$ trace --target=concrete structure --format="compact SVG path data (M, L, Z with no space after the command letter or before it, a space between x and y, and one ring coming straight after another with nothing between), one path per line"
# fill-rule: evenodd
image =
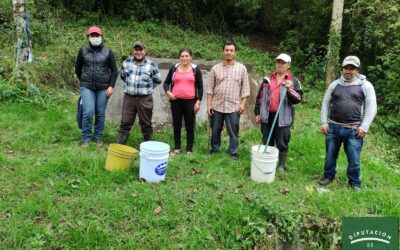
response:
M166 124L172 124L172 117L170 109L170 104L162 86L157 86L154 91L153 95L154 103L153 115L152 122L155 128L159 128ZM249 72L249 76L251 95L248 100L246 110L240 120L241 124L241 128L248 128L254 126L254 106L259 84L261 81L261 77L251 73L251 67L247 65L246 66ZM106 117L107 120L115 123L120 123L121 117L123 94L123 81L119 78L116 84L113 96L110 99L107 106ZM208 121L207 108L207 100L206 89L207 91L209 73L212 66L220 62L221 61L199 61L193 60L193 63L198 65L202 70L204 89L203 98L200 109L196 116L196 122L199 123ZM165 79L171 66L178 62L178 59L170 59L152 58L148 58L157 64L163 80Z

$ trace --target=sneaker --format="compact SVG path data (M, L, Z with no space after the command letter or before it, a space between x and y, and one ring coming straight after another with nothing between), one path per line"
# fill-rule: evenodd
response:
M331 183L333 180L332 180L328 178L324 178L324 179L319 181L319 184L323 186L325 186Z
M83 148L87 148L89 146L89 142L82 142L81 147Z
M236 154L232 154L231 157L232 160L237 161L239 160L239 156Z
M189 151L187 151L186 154L186 156L191 157L193 154L193 152Z
M172 157L174 157L179 154L180 154L180 150L179 149L175 149L174 151L170 153L171 158Z
M353 191L356 192L360 192L361 191L361 187L359 186L352 186Z
M96 145L96 147L103 147L104 144L103 141L98 141Z

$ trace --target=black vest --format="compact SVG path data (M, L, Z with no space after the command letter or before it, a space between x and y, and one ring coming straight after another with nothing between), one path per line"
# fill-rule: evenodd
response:
M361 123L362 119L362 106L364 105L365 97L363 89L361 85L351 85L345 86L338 84L331 93L332 98L331 102L330 119L336 122L348 124Z
M80 80L80 86L87 87L93 89L105 89L109 87L111 83L111 67L109 63L109 58L110 50L102 45L100 49L95 50L89 45L85 46L82 52L83 59L83 63L82 74Z

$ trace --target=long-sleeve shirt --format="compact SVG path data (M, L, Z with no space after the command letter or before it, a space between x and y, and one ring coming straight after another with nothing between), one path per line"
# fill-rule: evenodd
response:
M124 82L124 93L134 96L145 96L152 95L153 89L157 86L162 83L161 77L157 65L150 60L146 59L145 58L141 64L135 64L135 57L130 57L123 62L120 75Z
M239 111L240 105L242 99L250 96L250 90L247 69L243 64L236 62L232 65L226 65L222 62L218 64L213 66L210 72L210 78L208 87L207 94L212 95L212 108L217 111L223 113L231 113Z
M287 92L283 82L279 85L278 93L275 93L275 98L278 98L276 105L276 109L271 109L271 101L273 92L270 91L272 87L271 81L276 81L276 73L274 72L263 78L262 82L256 98L254 112L256 116L260 115L261 123L268 123L269 119L270 113L276 113L278 108L281 94L284 94L285 96L282 101L282 105L279 111L278 122L279 127L291 126L293 122L295 109L294 105L295 105L301 102L303 93L301 87L301 83L297 78L292 76L291 72L287 72L285 79L285 81L289 80L293 82L293 87Z
M321 125L328 125L328 114L329 116L329 122L347 126L359 126L359 128L365 132L367 132L377 112L376 95L373 86L363 75L359 75L358 81L350 83L341 78L331 83L326 91L321 108Z

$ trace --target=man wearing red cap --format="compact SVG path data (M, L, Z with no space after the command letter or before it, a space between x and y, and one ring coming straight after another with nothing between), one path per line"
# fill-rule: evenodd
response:
M89 43L84 47L80 49L76 61L75 70L80 82L80 93L82 100L83 110L81 147L86 148L93 139L97 142L96 146L103 147L103 135L105 120L105 114L108 98L112 95L118 72L113 52L103 44L103 34L99 27L93 26L87 30L87 35ZM92 130L93 116L95 116L94 127L94 131L92 136Z

